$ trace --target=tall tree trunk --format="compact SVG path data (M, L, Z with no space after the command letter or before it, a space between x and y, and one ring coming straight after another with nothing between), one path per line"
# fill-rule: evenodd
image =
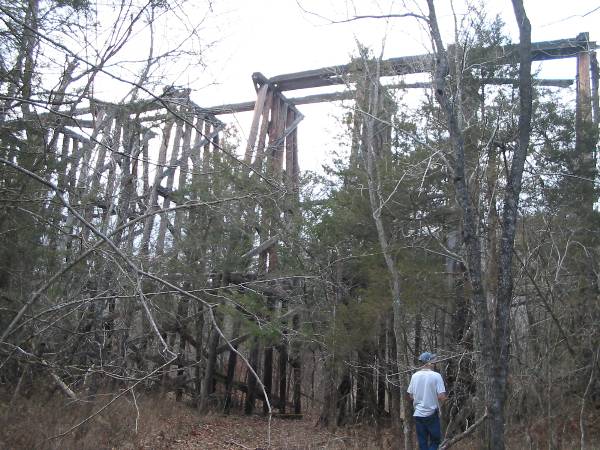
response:
M519 68L519 119L518 142L514 150L510 173L508 175L505 191L498 271L498 295L495 316L496 322L495 353L498 358L492 382L491 444L494 449L504 449L504 407L509 366L510 326L510 310L514 286L512 265L519 199L521 191L524 166L530 141L532 106L531 55L531 25L524 9L523 0L512 0L513 7L519 28L520 37L519 52L520 57Z
M453 167L454 184L463 219L463 237L467 252L468 270L473 292L473 300L478 319L478 334L481 350L481 361L489 395L487 402L491 420L489 449L504 449L504 411L505 389L508 371L508 362L510 311L513 285L512 272L512 259L516 226L518 201L521 188L523 169L529 143L532 89L531 84L531 51L530 26L521 0L513 0L513 7L520 31L520 61L519 84L520 97L519 142L515 150L505 192L498 280L498 296L495 312L495 334L491 332L490 312L487 306L482 269L480 241L476 225L477 218L470 199L470 191L465 169L465 149L464 136L459 124L458 114L451 93L446 84L449 62L439 29L433 0L427 0L429 12L429 22L435 49L435 67L433 82L436 99L445 113L454 156Z
M294 415L299 415L302 413L301 398L302 376L302 355L300 343L298 337L296 337L292 343L292 349L290 366L292 366L292 394L294 410ZM294 314L292 321L292 324L295 335L299 330L299 325L300 319L298 314Z
M278 363L279 395L279 413L285 413L287 400L287 370L288 356L287 329L286 331L287 321L283 320L281 325L283 330L282 333L281 342L278 347L279 357ZM287 308L286 300L282 299L281 316L285 315Z
M270 400L272 396L273 372L273 347L274 346L270 345L264 349L263 370L263 382L266 394ZM268 405L266 401L263 401L263 412L265 415L269 414Z
M449 63L447 53L443 43L439 29L433 0L427 0L429 12L429 25L434 43L435 55L435 62L433 78L433 85L436 98L446 117L454 158L452 167L454 187L461 212L463 223L463 241L466 248L466 255L467 267L472 289L472 298L478 320L477 327L481 351L480 356L485 382L489 383L492 379L495 360L493 349L490 315L488 309L483 280L480 239L477 233L477 218L471 200L466 168L464 136L459 125L458 115L451 92L446 83L446 79L449 69ZM493 405L494 409L500 405Z
M208 346L209 346L206 368L204 375L202 387L202 392L199 409L201 413L206 413L208 410L210 396L214 393L215 383L215 376L217 357L217 350L219 339L219 334L214 325L210 335Z
M232 344L234 350L230 350L229 353L227 368L225 392L224 409L225 414L229 413L232 406L232 394L235 372L236 367L237 363L237 350L238 346L237 342ZM240 326L240 321L238 318L234 318L234 321L232 335L232 340L237 338L239 334Z
M391 280L393 315L393 327L396 344L396 360L399 374L404 372L402 363L405 359L407 344L404 326L404 317L402 305L402 295L400 274L392 254L381 214L384 203L382 196L381 181L377 166L377 155L381 152L376 150L375 125L379 112L380 97L379 86L379 62L376 63L376 74L369 73L368 63L365 59L365 71L368 75L364 88L368 94L367 112L363 120L365 128L365 138L361 146L367 176L369 197L373 219L377 230L378 239ZM398 388L400 392L400 415L404 418L403 425L405 448L412 448L410 440L409 409L405 399L406 381L403 375L398 376Z

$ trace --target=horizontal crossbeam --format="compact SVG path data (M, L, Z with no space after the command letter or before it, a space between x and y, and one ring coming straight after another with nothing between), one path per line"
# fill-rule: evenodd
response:
M300 97L290 97L286 99L290 104L297 105L311 104L354 99L356 92L352 90L318 94ZM248 101L239 103L226 104L205 108L205 111L215 116L219 115L253 111L255 107L255 101ZM574 79L539 79L534 81L534 85L545 87L554 87L565 88L570 86L574 83ZM430 82L418 82L416 83L400 83L384 85L387 89L405 89L428 88L432 87ZM491 79L480 80L482 84L493 85L518 85L518 80L509 78L489 78Z
M333 85L346 84L348 74L360 72L354 63L332 66L311 70L274 76L266 81L279 90L284 91ZM589 41L587 33L582 33L575 38L532 43L531 61L541 61L574 57L581 52L597 49L596 43ZM428 54L398 57L385 60L381 62L381 77L423 73L431 71L433 63L433 54ZM483 52L472 52L476 54L470 56L469 65L499 66L518 62L518 46L512 45L488 48Z

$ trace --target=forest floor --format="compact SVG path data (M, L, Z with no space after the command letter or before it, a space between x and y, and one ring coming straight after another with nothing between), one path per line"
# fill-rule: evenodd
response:
M126 445L118 448L130 450L169 449L175 450L200 449L212 450L217 449L238 450L242 449L261 450L299 450L326 449L330 450L353 449L379 449L383 450L399 448L393 445L392 430L388 427L380 429L373 426L359 425L341 427L334 431L330 431L322 427L316 426L317 417L310 417L299 420L282 419L274 417L271 421L269 434L269 422L266 417L258 416L212 414L201 416L190 410L186 413L163 418L159 427L145 438L137 440L136 445ZM543 448L540 443L547 443L546 438L539 432L536 437L531 436L523 429L514 428L510 433L507 442L507 448L516 450L536 448ZM600 434L599 425L597 418L589 429L588 443L590 449L600 450ZM579 441L578 430L573 429L569 437L565 436L557 442L557 448L565 449L578 448ZM481 447L470 436L453 446L453 450L474 450Z
M298 420L273 417L270 421L261 414L246 416L237 411L229 415L219 413L199 414L197 410L183 402L176 402L169 398L154 396L140 396L135 400L122 398L100 413L95 413L106 398L95 404L66 402L58 397L47 399L34 395L21 399L8 408L8 396L0 396L0 450L34 449L39 450L122 450L247 449L268 449L272 450L289 449L393 449L391 431L387 428L379 430L372 426L358 425L341 427L333 432L317 425L317 416L306 416ZM82 419L91 417L82 424Z
M228 415L217 413L201 415L190 405L163 396L137 395L135 399L122 398L100 413L95 412L101 403L68 402L56 396L49 398L37 395L21 398L9 408L6 396L0 395L0 449L72 450L167 450L207 449L250 450L377 449L394 449L391 427L378 428L370 425L353 425L340 427L333 431L316 425L318 416L309 415L297 420L273 417L271 421L261 415L245 416L237 412ZM508 433L507 449L515 450L547 447L548 428L545 419L528 426L515 424ZM555 447L564 450L579 447L579 433L577 411L563 410L555 417L554 428L559 440ZM600 449L600 410L594 410L588 418L588 441L591 449ZM470 437L451 447L456 450L474 450L481 447ZM108 397L99 399L105 403ZM91 419L82 423L87 416Z
M211 414L201 417L191 412L187 417L178 416L177 419L167 419L160 428L152 435L138 441L135 445L121 447L134 450L165 449L181 450L188 449L250 449L255 450L264 449L370 449L391 448L391 435L387 432L379 433L372 427L357 426L340 428L335 433L315 425L316 419L307 418L296 420L273 418L270 425L267 417Z

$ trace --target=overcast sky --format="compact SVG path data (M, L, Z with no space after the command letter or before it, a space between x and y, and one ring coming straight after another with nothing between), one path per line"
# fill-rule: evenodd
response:
M398 13L406 11L401 1L341 0L215 0L213 4L213 17L207 21L207 29L222 37L207 55L208 64L206 80L219 83L196 92L196 100L203 104L214 104L238 102L254 99L254 91L250 76L258 70L268 77L281 74L346 63L355 51L357 40L371 47L378 55L385 40L384 58L425 53L429 50L429 42L421 24L413 18L395 18L387 20L362 20L332 25L329 20L339 21L358 15ZM595 33L600 16L600 0L576 0L569 3L557 0L525 0L525 6L532 25L532 40L539 41L575 37L579 32L589 31L592 41L596 39ZM317 170L324 158L323 146L330 152L335 148L334 136L338 131L336 123L330 116L336 113L335 107L302 106L301 110L306 118L300 126L300 138L301 168ZM514 39L518 38L510 0L492 0L485 3L490 19L499 13ZM573 78L575 74L575 59L545 63L541 75L548 78ZM440 1L439 20L445 27L448 42L452 41L453 21L449 0ZM465 11L456 0L455 9L460 20ZM242 113L236 120L244 125L248 121ZM304 95L304 92L289 92L287 96ZM181 79L181 85L188 80Z
M372 47L378 54L385 38L385 58L424 53L429 50L428 38L415 18L400 18L356 21L343 24L329 24L326 19L343 20L358 14L383 14L406 11L401 1L338 0L215 0L213 4L214 16L209 23L222 38L208 56L210 63L208 70L221 85L216 91L224 103L235 101L239 94L252 93L251 72L259 71L269 76L332 65L347 63L351 54L355 52L355 40ZM600 5L600 0L576 0L569 3L557 0L525 0L525 5L532 24L532 40L537 41L574 37L583 30L590 32L592 39L600 17ZM516 26L510 0L487 0L486 7L489 17L501 14L509 30L516 40ZM450 37L453 32L453 21L448 0L440 1L438 17ZM460 19L464 10L459 8L460 0L455 0L456 11ZM558 73L557 77L566 76Z
M205 1L194 0L186 5L185 12L193 20L204 19L200 34L204 45L213 44L202 56L207 68L190 70L174 67L166 72L170 84L193 87L193 98L201 107L254 100L255 94L250 75L258 71L269 77L281 74L347 63L356 50L356 40L372 48L375 54L380 54L384 42L384 58L427 53L429 49L429 39L421 23L413 18L399 18L355 21L333 25L331 21L341 21L359 15L376 15L406 12L405 3L415 12L426 2L419 0L212 0L208 11ZM525 7L532 24L532 40L540 41L575 37L580 32L590 32L591 40L597 39L596 31L600 16L600 0L525 0ZM334 137L340 130L332 116L341 113L338 105L307 105L298 107L307 118L300 124L299 135L301 168L316 170L336 145ZM506 24L507 30L516 42L518 35L510 0L486 0L486 9L489 19L499 14ZM547 78L575 78L575 59L556 62L545 62L540 76ZM438 15L447 44L453 41L454 20L450 0L437 1ZM235 116L221 116L222 120L241 124L240 138L245 137L251 113L243 113ZM182 32L172 23L164 23L160 33L165 40L174 39ZM457 20L466 20L464 0L455 0L454 4ZM288 92L288 96L303 96L308 92Z

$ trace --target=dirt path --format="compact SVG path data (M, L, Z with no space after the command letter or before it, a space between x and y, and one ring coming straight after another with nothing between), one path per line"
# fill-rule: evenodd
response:
M194 449L236 449L291 449L372 449L387 448L386 436L382 440L373 435L374 429L346 428L337 433L333 433L314 426L314 421L306 419L300 420L272 419L270 437L272 445L268 446L268 419L261 417L210 415L202 417L191 415L184 419L184 424L180 416L177 423L167 423L154 435L142 441L135 450L158 449L171 449L175 450Z

